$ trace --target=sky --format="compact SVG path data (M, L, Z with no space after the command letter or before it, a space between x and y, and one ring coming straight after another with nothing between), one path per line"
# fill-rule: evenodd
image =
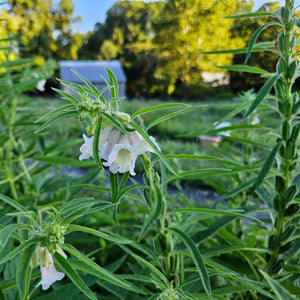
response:
M93 30L94 26L97 22L104 23L106 15L106 11L112 6L115 0L74 0L75 5L75 9L74 16L80 15L83 21L79 24L74 26L74 30L77 32L84 33L88 32L89 30ZM254 10L258 9L262 5L267 2L275 2L275 0L255 0ZM278 0L283 5L286 0ZM296 0L295 3L300 5L300 0Z

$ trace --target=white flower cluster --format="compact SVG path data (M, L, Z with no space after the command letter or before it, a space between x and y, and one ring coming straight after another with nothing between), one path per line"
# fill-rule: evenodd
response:
M154 149L149 144L140 134L136 131L123 135L121 134L120 130L111 126L109 126L102 130L101 130L99 142L99 157L107 161L103 163L104 166L109 167L110 172L115 173L124 173L129 171L132 176L137 175L134 171L135 163L138 156L146 152L150 152L155 153ZM81 160L93 157L93 144L94 136L89 138L84 135L83 136L85 142L80 149L81 154L79 158ZM160 149L155 140L151 135L150 137L151 141L155 144L158 149Z

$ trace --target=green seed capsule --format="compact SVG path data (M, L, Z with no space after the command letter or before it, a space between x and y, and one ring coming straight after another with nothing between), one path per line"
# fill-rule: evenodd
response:
M284 198L285 203L287 203L293 200L296 193L297 193L297 189L296 185L292 185L288 187L288 188L284 194L283 198Z
M282 57L280 57L277 63L276 67L277 73L282 74L286 74L288 73L288 69L287 65L285 61Z
M293 100L290 96L284 103L283 108L283 112L286 117L290 117L292 113L293 104Z
M276 248L277 242L277 238L274 234L272 235L271 235L269 239L268 244L269 249L274 250Z
M294 204L289 205L286 209L284 213L285 216L291 216L297 213L299 209L299 205L294 203Z
M276 176L275 179L275 187L278 192L281 192L284 186L284 181L282 177L280 176Z
M296 153L297 146L295 142L293 141L288 141L286 150L286 154L287 158L290 158L291 159L295 157Z
M300 109L300 101L298 101L294 104L293 108L292 112L293 110L293 114L296 114Z
M296 226L294 225L290 225L292 226L288 226L284 231L281 236L281 240L283 240L283 241L287 239L291 236L292 236L296 229Z
M286 47L285 36L283 32L281 32L278 36L278 48L281 52L284 51L285 51Z
M291 136L291 140L295 142L297 142L298 136L299 138L300 128L300 123L297 123L297 124L293 126Z
M281 99L283 99L285 97L286 93L286 89L284 84L282 80L280 79L278 80L277 80L274 86L276 94L277 97ZM282 110L280 109L279 109L280 111Z
M276 195L273 199L273 206L274 210L278 212L282 207L282 203L281 199L279 195Z
M281 157L284 157L285 155L285 151L286 153L285 148L286 147L282 144L279 149L279 153Z
M281 131L282 136L283 140L288 140L290 136L290 129L291 127L289 121L285 120L284 120L282 124Z
M153 203L153 199L151 190L148 188L144 188L143 192L144 194L144 196L146 200L147 204L151 206Z
M292 248L294 243L292 241L288 243L281 247L280 246L279 253L280 254L284 253Z
M273 264L272 269L272 273L277 274L280 270L282 267L282 265L284 261L283 259L279 259L278 261Z
M289 69L289 77L292 78L294 77L299 68L299 62L297 58L296 60L295 60L290 64Z

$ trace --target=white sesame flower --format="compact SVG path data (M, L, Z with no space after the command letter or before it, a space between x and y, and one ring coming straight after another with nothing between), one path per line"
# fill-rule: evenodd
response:
M47 248L43 247L37 246L37 252L40 263L41 276L41 280L36 286L42 285L42 290L47 290L54 282L59 281L63 278L64 278L65 274L56 270L53 260L52 255L48 252Z
M80 152L82 153L79 157L79 159L80 161L84 159L89 159L87 158L93 157L93 142L94 138L93 136L89 138L87 137L83 134L84 141L85 141L83 145L80 148Z
M115 145L119 143L120 139L120 130L116 128L114 129L107 134L109 134L108 141L109 142L106 142L99 148L100 152L100 157L106 160L107 161L111 152ZM101 140L101 135L102 131L100 134L100 138Z
M137 175L134 171L135 163L138 156L146 152L155 152L153 148L149 144L139 133L135 131L131 133L125 135L118 141L119 136L120 138L120 131L115 131L102 154L102 156L107 162L102 165L109 167L110 172L114 173L118 172L120 173L124 173L129 171L132 176ZM159 148L153 137L149 137L153 142Z
M45 87L46 81L44 78L43 80L41 80L37 83L36 88L38 90L42 92L45 91Z

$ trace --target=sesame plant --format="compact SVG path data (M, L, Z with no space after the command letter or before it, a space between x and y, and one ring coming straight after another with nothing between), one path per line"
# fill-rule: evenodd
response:
M9 175L4 193L0 194L2 210L0 236L0 272L3 279L0 284L0 296L4 299L157 299L161 300L190 299L294 299L299 295L299 186L298 179L299 163L297 142L300 130L297 113L300 101L292 87L299 73L297 46L299 41L294 37L294 27L298 25L293 1L287 0L285 6L273 13L260 12L241 15L231 18L271 17L275 20L265 24L254 33L247 48L232 51L246 54L246 60L253 51L272 51L279 55L276 74L250 66L222 66L226 69L254 72L266 77L266 82L257 94L245 93L243 101L226 116L205 132L193 132L192 128L186 135L215 134L228 131L218 149L211 150L216 155L184 154L165 154L159 140L153 137L151 131L156 125L182 114L201 111L201 107L180 103L167 103L143 108L129 114L125 111L124 98L118 96L118 84L115 75L107 68L105 89L99 90L81 74L74 72L82 81L82 85L60 80L65 89L55 89L65 102L59 107L51 110L36 120L35 136L46 138L45 132L51 132L59 124L78 121L82 135L81 142L68 144L67 149L76 148L77 153L60 149L61 140L45 147L43 153L33 152L32 160L40 167L38 172L52 182L54 176L57 180L51 189L60 188L63 192L46 191L35 194L35 200L20 201L19 192L15 187L15 172L21 168L12 167L12 163L20 163L14 151L1 151L8 156L8 166L0 167ZM205 181L221 193L217 201L195 201L180 191L181 181L192 182ZM49 166L60 164L89 168L80 180L67 181L58 171L48 178L45 171L51 173ZM279 26L281 31L276 42L255 43L258 36L267 26ZM213 162L211 167L183 170L186 160L197 162ZM226 122L246 110L244 123L220 127L221 122ZM264 124L266 114L271 111L277 115L278 128ZM96 178L97 173L107 177L109 184L105 185ZM17 124L10 121L5 130L13 133ZM149 120L152 112L161 112L160 116L146 122L144 116ZM11 143L14 139L9 135L4 141ZM34 185L50 187L43 181ZM12 104L18 98L11 94Z

